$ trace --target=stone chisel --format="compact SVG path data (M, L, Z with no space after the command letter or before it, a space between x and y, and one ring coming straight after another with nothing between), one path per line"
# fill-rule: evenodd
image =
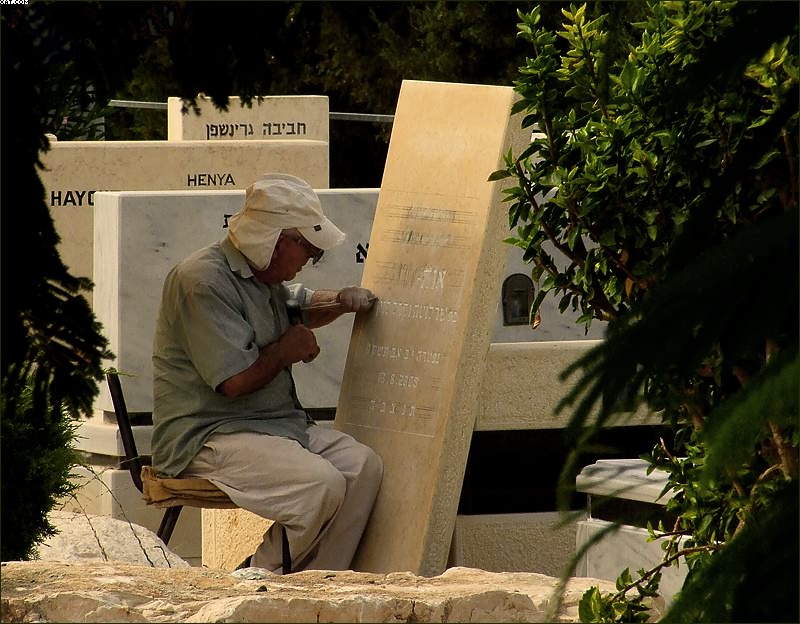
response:
M342 306L341 302L330 302L318 304L300 305L299 301L295 299L287 299L286 306L290 324L301 324L303 320L302 316L304 312L319 310L335 310ZM378 297L373 297L368 300L369 303L376 301Z

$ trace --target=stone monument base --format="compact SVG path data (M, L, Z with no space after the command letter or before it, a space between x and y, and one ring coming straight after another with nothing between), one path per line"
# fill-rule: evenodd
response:
M562 526L563 516L559 512L491 514L481 515L457 515L455 528L447 567L469 567L495 572L532 572L559 577L569 564L575 553L577 520L573 520Z

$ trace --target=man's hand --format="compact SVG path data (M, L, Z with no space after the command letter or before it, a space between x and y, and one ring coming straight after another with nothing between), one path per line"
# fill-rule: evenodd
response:
M371 290L355 286L350 286L342 289L338 292L336 299L341 305L343 312L361 312L371 309L374 303L377 298Z
M287 364L292 364L300 361L308 363L314 360L320 352L314 333L307 326L299 325L291 325L278 341L282 359Z
M305 325L312 329L324 326L346 313L367 311L372 308L377 298L371 290L354 286L349 286L338 291L334 290L316 290L311 298L310 306L305 308Z
M250 367L228 378L218 385L216 390L228 398L236 398L257 391L269 383L287 366L301 361L307 363L315 359L320 351L314 333L307 327L303 325L291 325L283 335L276 341L264 346L259 349L259 357Z

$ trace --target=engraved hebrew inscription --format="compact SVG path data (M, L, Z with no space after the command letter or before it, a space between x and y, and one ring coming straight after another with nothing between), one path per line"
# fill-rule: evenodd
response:
M372 321L364 331L355 335L353 341L360 341L356 358L347 364L358 368L358 388L352 388L349 395L354 408L347 422L360 427L394 431L416 436L435 437L446 390L453 391L442 381L451 377L450 364L456 361L451 351L461 343L456 338L463 329L460 313L468 280L464 255L472 245L477 216L472 209L475 199L471 198L382 189L382 196L389 199L384 206L382 226L372 232L377 241L370 248L369 274L365 273L365 281L379 296Z

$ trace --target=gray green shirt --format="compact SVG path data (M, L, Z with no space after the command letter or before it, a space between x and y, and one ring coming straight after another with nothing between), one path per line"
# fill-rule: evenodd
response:
M288 437L307 447L307 417L297 401L290 370L286 369L262 389L238 398L228 398L214 390L222 381L246 369L256 361L260 348L278 339L289 325L285 303L291 292L284 284L268 285L257 281L243 255L226 238L189 256L170 271L165 281L155 334L153 351L154 395L152 454L154 468L161 475L176 476L187 466L211 434L248 431ZM296 284L291 294L306 304L313 292Z

